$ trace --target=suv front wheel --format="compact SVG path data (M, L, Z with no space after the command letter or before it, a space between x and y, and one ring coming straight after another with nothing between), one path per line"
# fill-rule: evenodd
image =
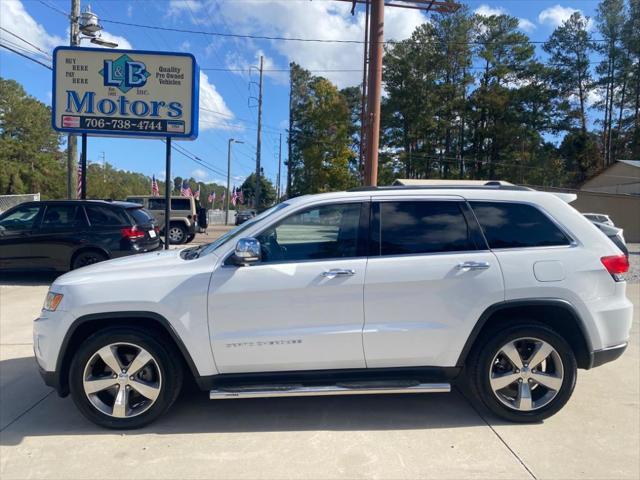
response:
M100 331L84 341L72 361L69 374L70 393L75 403L84 416L100 426L117 429L129 429L141 427L153 421L166 411L175 401L182 385L183 373L181 364L176 359L178 355L157 341L145 331L132 328L115 327Z
M471 356L468 364L470 385L475 397L480 399L485 406L497 416L513 422L538 422L555 414L567 403L574 389L577 373L577 366L573 350L560 335L545 325L534 322L527 322L509 328L497 329L485 336Z

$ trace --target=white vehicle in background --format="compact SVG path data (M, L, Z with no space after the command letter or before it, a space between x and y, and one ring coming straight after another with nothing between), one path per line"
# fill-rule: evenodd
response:
M595 223L603 224L607 225L611 227L615 227L614 223L609 216L605 214L595 213L585 213L582 215L591 221Z
M209 245L112 260L58 277L49 290L41 315L34 323L34 351L44 380L63 396L70 393L79 410L96 424L111 428L140 428L162 415L177 397L186 374L214 399L325 395L448 392L452 383L467 378L475 399L501 418L517 422L536 422L555 414L568 402L574 388L578 368L589 369L618 358L627 346L632 318L632 306L625 293L628 258L591 223L558 196L509 185L454 187L444 185L426 188L387 187L305 196L285 201L231 231Z
M588 219L612 241L628 258L629 252L624 235L623 229L614 226L613 222L607 215L597 214L582 214ZM605 222L600 222L594 219L605 220Z

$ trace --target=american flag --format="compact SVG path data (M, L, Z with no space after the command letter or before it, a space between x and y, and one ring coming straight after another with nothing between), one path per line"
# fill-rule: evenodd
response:
M215 202L216 197L216 193L215 192L211 192L208 197L208 201L213 205Z
M234 207L235 207L238 199L238 192L235 186L235 184L233 188L233 193L231 198L231 202Z
M82 190L82 180L83 182L82 175L82 166L80 162L78 163L77 174L77 198L81 200Z
M158 183L155 177L153 174L151 186L152 196L157 197L160 195Z
M192 197L193 195L192 191L187 181L188 180L183 180L183 182L181 188L181 195L187 197Z
M200 185L198 182L197 190L195 191L194 198L199 201L200 197L201 189L200 190Z
M241 187L239 187L238 190L238 200L239 204L243 205L245 202L243 191Z
M221 197L221 204L224 206L225 203L226 191L223 191Z

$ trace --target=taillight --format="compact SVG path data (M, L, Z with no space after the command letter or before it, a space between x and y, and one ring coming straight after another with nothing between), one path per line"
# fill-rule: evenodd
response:
M144 238L145 235L144 231L139 230L135 225L134 227L130 227L124 228L121 231L123 238L132 239L137 239Z
M155 226L154 229L157 235L158 234L160 233L160 228L157 226Z
M624 255L616 255L614 256L606 256L601 258L602 263L611 275L615 281L623 281L624 279L623 274L629 271L629 263L628 258Z

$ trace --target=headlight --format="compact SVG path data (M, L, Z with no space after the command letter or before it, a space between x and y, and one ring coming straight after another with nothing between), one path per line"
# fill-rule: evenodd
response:
M48 292L43 307L44 310L55 311L59 305L63 298L63 294L52 292Z

